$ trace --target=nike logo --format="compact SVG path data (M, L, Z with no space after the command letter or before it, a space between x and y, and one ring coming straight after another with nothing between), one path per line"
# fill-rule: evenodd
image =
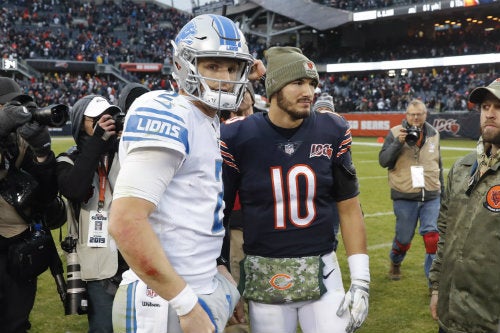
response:
M323 273L323 279L325 279L326 280L331 274L335 269L336 268L332 269L329 273L325 275Z

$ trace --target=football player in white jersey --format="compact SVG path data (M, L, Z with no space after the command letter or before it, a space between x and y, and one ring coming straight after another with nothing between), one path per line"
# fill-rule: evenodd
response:
M123 274L123 280L114 301L113 312L113 324L115 332L182 332L187 333L222 332L239 298L239 294L226 268L219 265L223 237L225 232L222 222L222 160L219 148L219 110L236 110L242 99L249 73L256 78L264 74L265 69L261 61L255 61L249 53L244 36L231 20L217 15L201 15L193 19L182 28L173 43L174 76L180 89L179 93L161 90L145 94L135 100L127 113L119 153L121 168L114 191L109 229L131 269Z

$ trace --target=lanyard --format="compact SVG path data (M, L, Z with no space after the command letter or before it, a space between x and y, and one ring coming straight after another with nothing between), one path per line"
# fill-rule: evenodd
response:
M104 154L106 155L103 155L98 167L99 181L99 194L98 211L100 212L104 206L105 198L105 194L107 179L108 170L109 162L109 158L108 154Z

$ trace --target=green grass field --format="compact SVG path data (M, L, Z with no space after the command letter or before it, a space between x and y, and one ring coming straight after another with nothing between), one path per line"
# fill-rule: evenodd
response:
M387 181L387 170L380 167L378 163L378 154L381 144L377 143L375 138L354 138L353 155L360 183L360 198L365 216L368 239L368 249L370 257L371 278L370 309L368 318L359 333L436 333L438 329L437 325L430 316L428 308L429 301L428 290L423 270L424 247L422 238L416 234L411 248L402 266L403 278L399 281L390 281L387 277L389 262L388 255L394 232L394 219ZM31 316L32 328L30 333L87 333L87 324L86 317L77 315L65 316L63 307L57 293L54 281L48 270L40 276L36 301ZM475 147L476 141L449 139L441 142L443 164L446 173L456 159L464 155ZM56 154L67 149L72 144L73 140L54 138L53 147ZM344 250L341 242L337 252L344 275L345 287L349 282ZM52 232L58 244L59 230ZM63 238L66 227L63 225ZM65 259L60 249L61 256Z

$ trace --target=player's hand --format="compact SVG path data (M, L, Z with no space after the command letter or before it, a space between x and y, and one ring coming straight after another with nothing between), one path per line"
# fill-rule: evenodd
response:
M180 321L180 325L184 333L215 333L215 327L211 321L208 315L198 302L193 309L187 314L179 317Z
M341 316L350 309L350 321L346 329L346 333L351 333L355 331L360 328L362 324L365 320L368 314L369 302L369 282L361 280L353 280L349 290L346 294L339 307L337 311L337 315Z
M266 69L262 61L260 60L255 60L250 71L248 79L251 81L258 80L263 76L265 75L266 71Z
M0 110L0 136L6 136L12 132L18 127L30 121L32 117L32 115L25 106L24 106L18 101L11 101L4 105Z
M236 324L245 323L246 321L245 313L244 309L245 301L241 298L240 298L238 303L237 303L232 316L229 320L228 324L232 325ZM222 265L218 265L217 268L219 273L221 274L230 282L235 286L237 286L237 284L233 277L226 267L226 266Z
M235 308L232 316L229 320L229 325L232 325L246 323L245 310L244 308L245 302L241 297Z
M438 320L437 309L438 298L438 294L432 294L431 296L430 305L430 309L431 315L434 320Z

